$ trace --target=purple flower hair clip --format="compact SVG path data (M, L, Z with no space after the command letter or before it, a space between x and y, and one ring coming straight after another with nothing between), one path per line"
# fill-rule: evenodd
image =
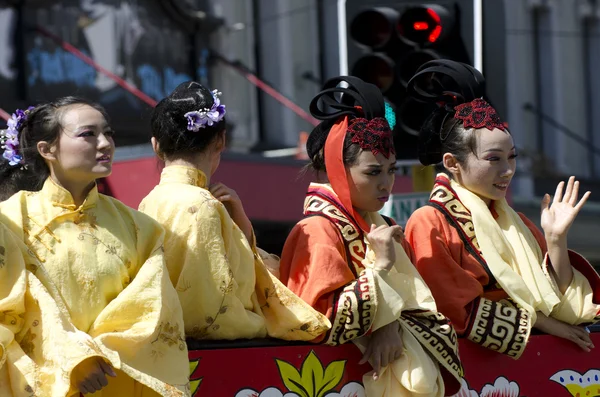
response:
M184 115L187 119L187 130L197 132L202 128L207 126L211 126L221 121L226 113L225 105L221 105L219 97L222 93L217 90L213 90L212 94L214 102L210 109L206 108L189 112Z
M7 129L0 131L0 147L4 150L2 156L5 159L9 161L9 165L14 166L21 165L24 161L22 155L19 151L19 133L24 121L27 120L28 114L34 107L31 106L25 111L18 109L12 114L11 118L7 120Z

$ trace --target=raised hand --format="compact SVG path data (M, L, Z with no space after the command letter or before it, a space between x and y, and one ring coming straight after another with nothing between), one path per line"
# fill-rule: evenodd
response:
M214 197L225 205L225 207L229 213L232 217L237 214L241 210L243 213L243 208L241 200L235 191L222 183L215 183L210 186L209 190Z
M547 239L552 239L559 240L565 238L575 218L589 197L591 192L586 192L578 202L579 188L579 181L576 181L574 176L570 176L563 196L563 190L565 186L565 182L559 182L551 205L550 206L551 197L547 194L543 197L541 208L541 225Z
M223 203L225 207L232 219L238 226L246 236L246 237L250 243L252 240L252 225L244 210L241 200L235 191L222 183L215 183L210 186L209 190L216 199Z
M376 381L380 374L381 369L396 360L400 358L404 351L404 346L402 340L402 329L397 321L393 322L373 332L362 358L358 364L363 364L369 361L374 370L373 377Z
M391 226L385 225L377 226L373 224L371 227L370 232L366 236L371 248L374 252L376 257L374 268L380 271L389 271L393 266L396 259L395 254L394 242L400 243L404 236L401 226L395 225Z

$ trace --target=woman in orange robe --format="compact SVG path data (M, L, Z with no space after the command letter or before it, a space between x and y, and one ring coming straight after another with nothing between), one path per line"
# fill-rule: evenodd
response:
M335 345L352 341L365 353L362 362L370 361L375 372L363 378L367 396L420 396L439 397L456 393L463 370L457 352L456 335L446 318L437 311L433 297L412 263L410 247L405 242L400 227L381 217L378 212L389 197L394 181L396 159L389 125L384 117L385 107L382 95L376 87L353 77L338 77L327 82L323 90L311 103L311 113L323 122L311 133L306 147L314 170L326 172L329 183L311 183L304 206L305 218L294 227L284 246L280 265L281 280L295 293L331 320L332 328L315 341ZM349 84L346 89L337 85L342 82Z
M563 196L564 183L559 184L552 205L547 194L543 201L541 222L544 234L525 216L517 213L506 203L505 194L516 168L516 149L510 133L489 104L483 100L483 75L469 66L451 61L433 61L424 65L410 81L409 90L416 98L441 104L425 123L421 131L420 161L425 165L440 164L443 172L438 175L427 206L419 209L411 216L406 227L406 236L415 253L417 268L431 289L440 310L450 318L458 334L488 348L515 358L523 353L532 328L571 340L587 351L594 347L586 330L579 325L597 321L600 308L600 279L586 259L566 248L567 231L590 192L578 201L578 182L570 178Z

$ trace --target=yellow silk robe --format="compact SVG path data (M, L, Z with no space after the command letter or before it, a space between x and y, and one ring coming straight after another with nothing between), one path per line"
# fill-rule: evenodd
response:
M165 254L171 280L176 287L183 309L186 335L199 339L227 339L272 337L290 340L311 340L329 329L329 320L300 299L268 272L258 252L254 241L249 243L241 230L233 221L222 203L212 196L206 186L207 179L203 172L195 168L180 166L169 166L163 170L160 182L141 203L139 209L157 220L166 229Z
M48 290L55 289L58 303L63 301L74 325L90 337L84 343L98 356L103 357L116 369L117 378L109 378L109 385L93 396L184 396L189 394L187 350L184 337L181 308L166 271L162 244L164 232L160 226L147 216L129 208L115 199L99 194L95 186L80 207L75 204L69 192L48 179L40 192L20 192L0 204L0 220L22 239L48 275ZM35 349L40 349L44 341L32 334L29 341ZM64 356L79 355L80 346L74 346L76 353L65 350ZM69 395L79 395L73 387Z
M68 320L69 316L62 306L58 305L39 279L47 280L46 276L34 258L29 255L25 246L5 225L0 224L0 395L4 397L37 396L63 397L67 395L70 387L70 370L84 359L95 354L85 345L87 335L77 330ZM31 340L38 336L46 341L36 348ZM81 346L81 348L68 348L74 346Z

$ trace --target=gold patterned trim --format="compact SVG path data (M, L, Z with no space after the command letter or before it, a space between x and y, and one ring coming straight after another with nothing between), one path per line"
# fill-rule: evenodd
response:
M482 346L506 355L515 359L519 358L523 352L526 346L531 328L531 319L529 313L525 310L516 306L511 300L503 300L496 302L490 300L486 298L479 298L474 304L474 315L467 333L470 340Z
M350 283L338 294L334 298L334 309L332 315L332 327L325 343L329 345L339 345L360 337L368 333L371 327L377 307L375 282L371 270L365 270L358 278Z
M450 225L456 229L466 249L478 262L484 269L488 276L488 284L483 287L487 290L494 289L501 289L483 257L480 247L477 240L471 214L470 212L459 199L456 193L450 186L446 178L442 177L437 177L434 188L430 196L429 205L435 208L443 214Z
M362 336L369 332L375 316L377 305L377 296L375 282L372 272L364 267L362 263L366 253L366 246L362 230L354 223L346 212L327 191L319 189L310 189L305 203L304 216L322 216L332 222L338 229L343 240L346 252L346 257L350 259L351 264L350 269L357 278L344 287L341 292L334 294L333 312L330 317L332 325L325 343L331 345L336 345L345 343Z
M430 352L443 367L457 379L464 377L464 370L459 356L457 335L449 320L441 313L426 311L406 311L402 313L399 321L405 325L426 350Z
M342 207L333 202L333 199L321 193L310 194L309 198L306 202L304 212L304 216L321 216L326 218L332 222L338 229L344 241L347 256L351 261L352 264L351 269L356 278L364 269L362 262L366 253L366 247L362 230L350 221Z

